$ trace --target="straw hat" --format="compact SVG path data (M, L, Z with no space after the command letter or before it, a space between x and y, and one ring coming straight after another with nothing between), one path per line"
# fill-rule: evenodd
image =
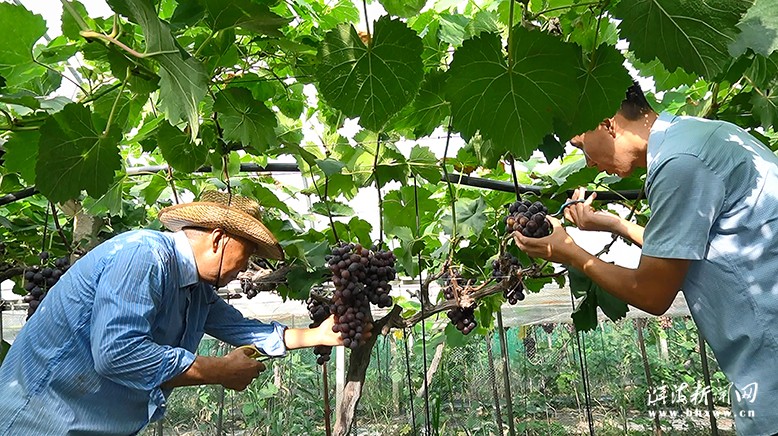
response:
M282 248L275 237L261 222L260 208L257 202L246 197L237 196L217 191L206 191L201 196L200 201L176 205L162 209L159 213L158 218L166 227L173 231L178 231L185 227L194 227L211 229L220 228L229 234L242 237L256 243L258 247L254 254L263 258L281 260L285 257Z

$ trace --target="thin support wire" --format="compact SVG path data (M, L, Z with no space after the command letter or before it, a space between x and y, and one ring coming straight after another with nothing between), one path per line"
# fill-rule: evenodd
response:
M408 391L410 404L411 420L413 435L416 436L417 434L415 415L415 410L413 396L414 396L413 391L411 375L410 361L408 344L408 340L407 329L403 327L403 339L405 356L406 370L407 379L408 385Z
M424 398L425 402L425 416L426 420L425 424L427 436L431 434L430 422L429 393L427 375L428 367L427 358L425 317L424 312L426 303L428 298L422 295L425 290L422 277L422 257L420 251L418 255L419 281L419 297L421 305L422 355L423 353L423 380L425 392ZM414 185L414 195L417 235L420 231L420 215L418 198L417 179L413 175Z

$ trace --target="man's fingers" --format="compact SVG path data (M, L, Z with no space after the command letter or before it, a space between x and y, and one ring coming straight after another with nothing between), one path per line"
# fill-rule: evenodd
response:
M593 192L586 200L583 204L589 206L591 205L593 201L596 197L596 192Z

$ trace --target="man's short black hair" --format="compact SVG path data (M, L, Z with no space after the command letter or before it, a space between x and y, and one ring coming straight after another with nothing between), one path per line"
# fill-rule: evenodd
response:
M619 113L627 119L631 121L635 121L653 111L637 81L633 81L633 84L627 89L625 99L622 101Z

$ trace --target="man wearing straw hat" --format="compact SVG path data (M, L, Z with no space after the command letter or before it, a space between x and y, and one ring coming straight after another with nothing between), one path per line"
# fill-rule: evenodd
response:
M101 244L73 265L52 289L16 339L0 369L0 435L51 435L76 434L131 435L164 416L166 399L175 386L216 384L242 391L266 367L248 356L248 349L237 349L221 358L194 355L204 332L235 346L250 345L268 356L282 356L289 349L321 345L341 345L340 335L332 332L332 318L313 329L289 329L276 322L268 324L246 318L216 295L214 286L224 286L246 268L250 255L282 260L285 255L277 240L259 220L259 206L251 199L210 191L203 194L201 201L168 207L159 212L159 220L175 234L141 229L121 234Z

